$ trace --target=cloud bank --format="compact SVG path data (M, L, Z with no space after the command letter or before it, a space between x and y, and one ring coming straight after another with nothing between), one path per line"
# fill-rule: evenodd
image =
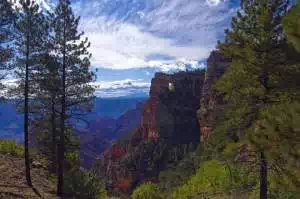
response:
M224 29L229 26L230 19L236 11L237 5L231 0L166 0L91 0L88 2L81 0L74 2L74 6L75 13L82 16L80 28L85 31L92 45L90 49L93 55L92 62L93 66L116 69L123 69L145 67L158 67L165 68L166 64L175 68L181 67L176 64L184 59L189 65L191 61L206 59L218 40L223 38ZM151 59L152 55L158 55L159 58Z
M135 80L133 79L123 79L125 80L111 81L102 81L91 83L91 84L95 89L95 95L99 97L106 98L114 97L135 96L148 96L149 89L151 85L149 82L145 82L144 80L140 79Z

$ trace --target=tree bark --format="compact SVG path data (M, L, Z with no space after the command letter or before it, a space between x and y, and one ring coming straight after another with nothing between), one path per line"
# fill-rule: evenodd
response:
M264 152L262 151L260 155L261 155L260 166L260 199L267 199L268 197L268 187L267 174L268 170L267 165L268 167L267 162Z
M61 109L61 123L60 130L61 128L59 145L58 163L58 175L57 194L60 196L64 195L63 194L64 178L63 180L64 172L64 165L65 147L65 111L66 106L65 99L65 55L63 55L63 65L62 84L62 90Z
M61 117L60 130L61 128L59 145L58 164L58 176L57 191L57 195L63 197L64 193L63 186L64 188L64 168L65 148L65 122L66 102L66 74L66 24L65 13L64 16L64 20L63 35L64 39L63 44L63 51L62 76L62 86L61 107ZM64 6L64 12L66 12L66 10L65 5Z
M25 169L26 179L28 186L32 186L31 176L30 171L29 149L29 143L28 139L29 133L29 108L28 104L29 88L29 67L30 45L29 41L30 39L30 20L28 14L27 16L27 26L26 45L26 54L25 73L25 79L24 98L24 153L25 165Z
M50 168L53 173L56 173L57 171L56 162L57 164L57 151L56 134L56 121L55 104L55 98L56 97L52 96L52 108L51 106L52 111L51 115L52 137L52 157L51 168Z

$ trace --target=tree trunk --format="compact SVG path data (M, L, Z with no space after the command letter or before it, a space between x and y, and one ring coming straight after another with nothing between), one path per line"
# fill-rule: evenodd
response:
M66 75L66 26L65 28L66 24L65 14L64 16L64 20L63 35L64 39L63 48L63 53L62 73L62 87L61 108L61 117L60 130L61 128L59 145L58 164L58 176L57 191L57 195L63 197L64 193L63 189L64 185L64 167L65 147L65 122L66 102ZM64 12L66 12L65 8L65 4L64 7Z
M61 128L60 136L59 147L59 151L58 158L59 156L58 165L58 175L57 194L60 196L64 195L63 194L64 178L63 180L64 172L64 165L65 141L65 114L66 110L65 95L65 55L63 55L63 65L62 84L62 90L61 109L61 125L60 130Z
M29 133L29 108L28 104L29 82L29 59L30 51L29 53L30 48L29 43L30 35L30 24L29 26L30 20L28 16L27 17L28 19L27 24L28 28L27 26L26 45L26 55L25 74L25 79L24 98L24 151L25 165L25 169L26 179L28 186L32 186L31 176L30 171L29 149L28 137Z
M64 195L63 194L64 178L64 165L65 147L65 110L66 106L65 101L65 64L63 63L62 87L62 91L61 108L61 124L60 128L61 130L60 135L58 161L58 175L57 194L60 196ZM65 57L64 55L64 59L65 61Z
M267 162L264 152L262 151L260 155L261 155L260 166L260 199L267 199L268 197L268 187L267 174L268 170L267 165L268 167Z
M56 165L57 161L56 162L57 158L56 156L57 154L57 149L56 144L57 146L56 139L56 122L55 105L55 97L52 96L52 106L51 121L52 125L51 123L52 129L52 159L51 166L50 170L54 173L58 172L57 171L56 169L57 169Z

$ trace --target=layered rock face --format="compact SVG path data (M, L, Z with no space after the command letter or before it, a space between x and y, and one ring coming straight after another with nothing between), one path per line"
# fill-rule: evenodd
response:
M201 142L205 142L205 141L211 134L215 126L215 123L217 119L217 115L219 111L223 108L224 103L222 95L218 94L213 87L215 80L219 78L226 70L231 61L232 60L224 58L218 51L213 51L208 59L207 64L207 70L204 84L202 90L200 105L200 109L198 111L198 118L200 126L200 132Z

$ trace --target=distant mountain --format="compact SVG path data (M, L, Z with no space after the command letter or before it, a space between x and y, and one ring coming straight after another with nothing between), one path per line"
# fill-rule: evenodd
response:
M108 118L102 117L98 117L91 121L87 128L81 129L78 131L79 133L81 145L81 159L85 167L90 167L96 158L107 148L111 146L112 142L116 140L123 135L131 132L138 127L141 122L141 118L143 109L144 101L142 101L137 103L135 108L127 111L121 116L117 119Z
M17 113L16 110L16 105L15 101L11 101L9 102L0 104L0 138L11 139L13 139L17 141L17 142L21 142L23 139L23 133L22 135L23 129L23 116Z
M96 98L95 106L91 113L85 114L84 119L90 123L91 122L98 118L105 118L108 120L117 119L129 110L131 109L135 109L137 103L141 101L145 101L147 98L108 98L104 99L100 98ZM0 104L0 138L13 139L21 143L23 139L23 115L16 113L16 102L12 100L5 103ZM82 126L85 128L87 126ZM109 119L108 118L113 118Z

